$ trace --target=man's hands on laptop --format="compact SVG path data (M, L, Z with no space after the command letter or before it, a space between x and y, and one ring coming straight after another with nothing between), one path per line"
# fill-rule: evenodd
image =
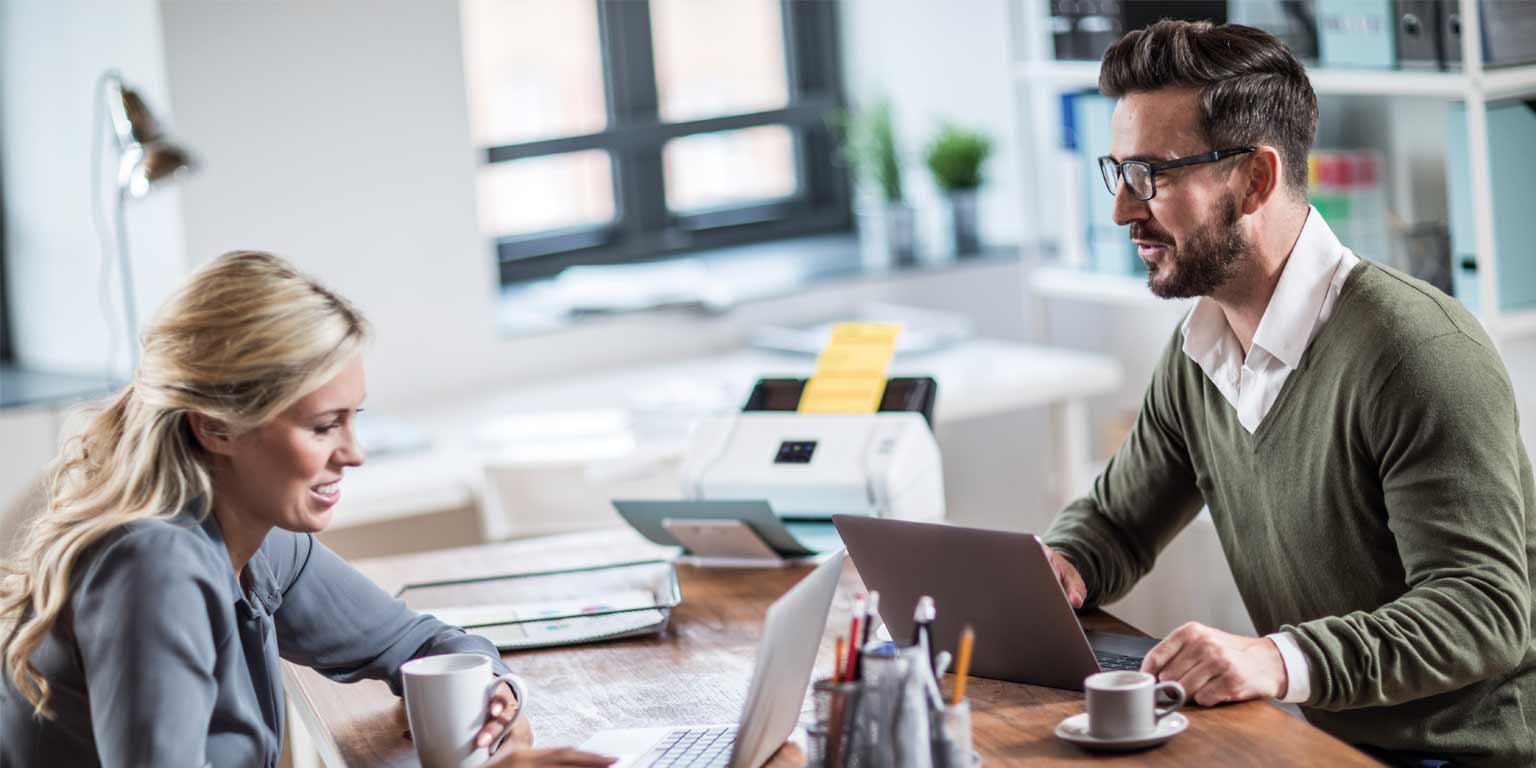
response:
M1202 706L1255 699L1280 698L1287 692L1288 680L1281 653L1273 641L1264 637L1249 637L1228 633L1191 621L1178 628L1150 651L1143 661L1141 670L1154 675L1161 681L1176 681L1182 685L1190 699Z
M1202 706L1255 699L1284 697L1289 683L1282 658L1273 640L1232 634L1192 622L1181 626L1152 649L1144 659L1141 670L1154 675L1161 681L1177 681L1183 686L1190 700ZM1057 579L1073 608L1081 609L1086 598L1086 586L1076 566L1061 553L1041 543Z
M1057 579L1061 586L1071 605L1075 609L1082 609L1086 597L1086 588L1083 580L1075 565L1062 554L1051 547L1041 542L1042 547Z

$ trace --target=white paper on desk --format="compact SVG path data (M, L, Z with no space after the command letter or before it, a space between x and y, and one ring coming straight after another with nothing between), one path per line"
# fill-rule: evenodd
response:
M589 598L551 601L455 606L424 610L446 623L465 628L480 627L572 617L594 617L619 611L633 611L656 607L657 597L651 590L636 589L619 591Z

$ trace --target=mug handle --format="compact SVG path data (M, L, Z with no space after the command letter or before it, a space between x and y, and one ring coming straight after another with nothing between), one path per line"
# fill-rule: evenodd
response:
M507 722L506 726L499 736L487 747L487 754L494 754L498 751L505 740L512 732L513 726L522 715L526 702L525 690L523 684L515 674L508 673L499 676L491 680L487 687L485 697L485 705L488 709L491 699L495 696L498 686L504 683L510 686L516 700L516 709L511 720Z
M1180 709L1186 702L1186 692L1182 685L1175 681L1159 682L1154 688L1154 702L1159 694L1166 693L1171 699L1169 706L1162 708L1154 708L1154 721L1158 721Z

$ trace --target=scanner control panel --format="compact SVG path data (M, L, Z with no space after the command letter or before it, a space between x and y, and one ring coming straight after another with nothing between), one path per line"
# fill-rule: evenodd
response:
M781 443L774 461L775 464L808 464L811 459L817 445L816 441L796 440L798 441L785 441Z

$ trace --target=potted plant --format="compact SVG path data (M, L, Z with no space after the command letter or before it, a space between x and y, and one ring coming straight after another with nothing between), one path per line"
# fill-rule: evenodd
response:
M861 235L867 246L884 258L903 265L916 263L915 217L904 196L900 149L890 105L882 99L855 116L841 120L839 126L846 156L860 176L873 186L878 195L878 204L873 207L863 207L858 213Z
M926 161L939 188L944 192L950 203L955 253L961 256L978 253L980 249L977 216L977 190L983 181L982 167L992 151L991 139L984 133L945 123L926 151Z

